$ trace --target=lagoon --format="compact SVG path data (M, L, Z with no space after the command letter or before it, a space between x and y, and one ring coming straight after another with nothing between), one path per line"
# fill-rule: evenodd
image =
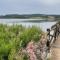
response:
M49 28L57 22L55 21L51 22L53 21L45 21L37 19L0 19L0 23L3 24L11 25L16 24L20 25L21 24L24 26L29 27L33 26L33 25L38 27L42 29L42 30L46 32L46 29ZM29 23L29 21L30 21L30 22ZM33 22L32 23L32 21L33 21ZM37 22L36 23L36 21L37 21Z

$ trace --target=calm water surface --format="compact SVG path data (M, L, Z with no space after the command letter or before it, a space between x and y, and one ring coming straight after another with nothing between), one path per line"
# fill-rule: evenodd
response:
M23 26L30 27L33 25L39 27L44 31L46 31L47 28L49 28L57 22L43 22L45 21L39 22L24 22L22 21L34 20L40 20L38 19L0 19L0 23L11 25L16 24L22 24Z

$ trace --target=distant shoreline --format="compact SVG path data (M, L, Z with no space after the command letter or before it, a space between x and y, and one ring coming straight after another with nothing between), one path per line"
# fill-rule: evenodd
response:
M10 14L6 15L2 15L1 14L0 19L21 19L21 22L49 22L60 21L60 15L51 15L39 14L25 14L21 15L17 14ZM24 21L24 19L25 19L25 20ZM27 19L27 20L26 21L26 19Z
M40 14L25 14L21 15L17 14L9 14L5 15L0 15L0 19L36 19L49 20L60 20L60 15L52 15Z
M7 20L11 20L13 23L13 20L17 21L16 22L19 20L19 22L30 22L35 23L46 22L51 22L60 21L60 20L53 20L41 19L19 19L15 20L17 19L0 19L1 20L6 21Z

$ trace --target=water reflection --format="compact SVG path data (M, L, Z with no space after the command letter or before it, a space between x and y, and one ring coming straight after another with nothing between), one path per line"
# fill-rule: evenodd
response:
M35 26L39 27L44 31L46 31L47 28L49 28L57 22L47 22L35 23L31 23L27 22L29 23L24 22L26 23L22 22L24 23L18 23L20 24L24 25L22 26L30 27L34 25Z
M45 21L39 22L21 22L23 21L27 21L29 19L0 19L0 23L11 25L14 24L22 24L23 26L30 27L33 25L38 27L42 27L40 28L44 31L46 31L47 28L49 28L57 22L43 22ZM34 20L33 18L32 20ZM31 19L30 18L30 20L31 20Z

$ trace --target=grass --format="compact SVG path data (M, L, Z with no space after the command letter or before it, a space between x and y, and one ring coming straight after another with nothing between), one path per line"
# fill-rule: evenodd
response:
M41 33L42 35L42 30L41 29L36 27L36 26L29 27L27 28L21 25L13 25L11 26L0 24L0 60L13 60L15 55L19 50L19 49L24 48L25 48L29 41L34 40L36 43L39 39L40 41ZM24 57L24 60L26 60L27 57ZM21 59L23 60L23 58Z

